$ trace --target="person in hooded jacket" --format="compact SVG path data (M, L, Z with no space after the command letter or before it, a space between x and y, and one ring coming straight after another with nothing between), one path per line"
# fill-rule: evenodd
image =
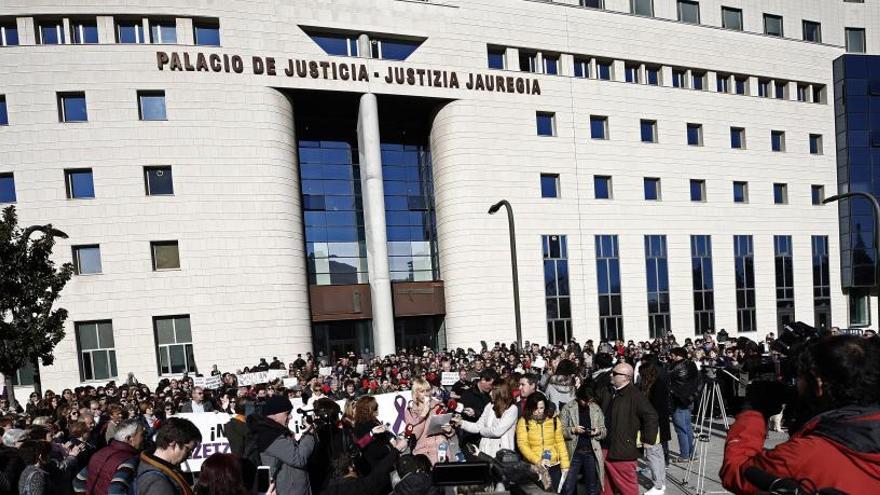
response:
M292 406L290 400L281 396L272 396L267 399L262 408L262 414L253 414L247 417L248 433L247 457L251 459L253 449L259 453L259 465L270 466L270 477L275 480L277 495L311 495L311 489L307 467L309 458L314 450L316 442L311 430L306 430L298 442L288 427L289 416Z
M558 410L568 403L575 399L576 386L574 377L576 373L576 367L572 361L565 359L559 361L555 369L554 374L550 377L546 386L546 391L547 399L555 405Z
M755 468L769 475L769 479L782 478L805 480L818 489L833 488L848 494L880 493L880 339L865 339L849 335L825 336L811 344L797 356L797 400L792 410L803 412L808 419L798 430L792 431L790 439L769 450L764 449L768 417L779 412L786 397L783 384L779 382L753 382L747 391L746 410L740 413L728 433L720 475L724 488L738 494L755 494L770 487L752 484L758 480L749 468Z

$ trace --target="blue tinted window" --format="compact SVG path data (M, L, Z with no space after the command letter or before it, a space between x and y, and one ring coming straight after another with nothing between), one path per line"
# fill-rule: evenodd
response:
M15 23L6 24L0 25L0 45L5 46L9 46L18 45L19 41L17 29Z
M556 174L541 174L541 190L542 198L554 198L558 197L558 190L559 176Z
M787 204L787 185L778 183L773 185L774 203L777 204Z
M166 120L166 116L165 95L163 91L155 92L138 92L140 120Z
M633 83L638 83L638 66L625 66L625 78L626 82Z
M134 44L135 43L146 43L146 41L143 30L143 25L140 19L133 19L129 20L122 20L117 23L117 39L118 43Z
M65 41L63 27L61 21L54 21L50 22L42 23L39 26L40 39L38 41L42 44L63 44Z
M420 43L416 42L397 40L380 40L381 50L380 56L379 58L391 60L405 60L410 55L419 47Z
M73 39L74 43L79 44L94 44L98 43L98 34L96 22L92 21L82 21L72 23Z
M218 24L206 23L194 23L194 36L196 45L209 46L220 46L220 33Z
M744 130L741 128L731 128L730 132L731 140L731 147L735 149L741 149L745 147L744 138Z
M811 134L809 137L809 148L811 154L822 154L822 135Z
M611 190L611 177L605 176L594 176L594 194L596 199L610 199L612 191Z
M84 93L64 93L59 94L60 122L84 122L88 120L87 113L86 97Z
M488 49L488 67L492 69L504 69L504 51L497 49Z
M539 112L536 115L537 134L540 136L553 136L555 132L554 126L555 114Z
M159 44L172 44L177 43L176 23L173 21L151 21L151 37L152 43Z
M358 56L358 49L357 40L353 37L341 35L334 35L327 34L323 35L310 35L313 41L317 44L329 55L348 56Z
M700 90L704 90L705 73L692 73L692 89Z
M8 125L9 121L8 120L8 114L6 100L5 95L0 95L0 125Z
M734 198L734 202L739 203L746 203L748 198L747 193L747 182L734 182L733 187Z
M704 201L705 189L705 182L702 180L690 180L690 193L691 201Z
M611 62L599 62L597 65L598 74L598 78L602 80L611 80Z
M654 178L644 178L644 192L645 200L660 200L660 179Z
M673 87L682 88L686 86L686 79L685 81L686 72L679 70L674 70L672 75L673 83Z
M93 180L93 175L91 169L82 169L80 170L70 170L66 171L68 198L74 199L81 198L94 198L95 194Z
M145 167L145 177L146 191L147 195L173 195L173 184L172 171L170 166L164 167Z
M647 67L646 72L647 84L652 85L659 85L659 69L652 67Z
M76 274L97 274L102 272L100 249L97 245L91 246L73 246L74 260L74 268Z
M784 132L778 131L771 131L771 145L772 151L779 152L784 151Z
M746 88L747 80L742 78L736 78L735 81L735 86L736 94L741 95L745 95L746 93Z
M585 78L589 77L589 61L585 59L575 59L574 64L574 73L575 77Z
M543 56L544 64L544 70L545 74L554 75L558 74L558 58L553 56L545 55Z
M12 203L16 202L16 195L14 177L13 173L4 173L0 175L0 203Z
M687 141L689 145L696 146L702 146L702 126L698 124L687 124Z
M591 135L592 139L607 139L607 117L599 116L591 116L590 120L591 128Z
M650 120L642 120L640 124L641 140L643 142L650 142L652 143L657 141L656 121Z

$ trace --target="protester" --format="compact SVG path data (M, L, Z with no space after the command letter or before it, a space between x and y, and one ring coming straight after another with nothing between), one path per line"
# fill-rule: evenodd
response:
M186 479L180 470L180 466L191 454L202 438L198 429L194 424L187 420L179 418L169 418L157 431L155 442L157 447L153 453L141 452L136 476L133 482L133 492L137 495L190 495L192 491Z
M19 448L20 455L26 467L21 474L18 483L18 491L20 495L50 495L55 493L56 488L46 467L50 461L51 447L50 443L44 440L26 440Z
M516 434L516 440L519 451L525 460L540 469L544 469L548 472L550 479L550 486L546 488L552 491L557 491L563 473L567 473L569 466L569 457L563 435L563 425L555 415L552 406L543 393L534 393L527 399L524 416L518 419Z
M676 347L669 352L672 364L669 370L669 379L670 403L672 407L672 421L675 428L679 446L679 456L672 462L683 463L693 459L694 437L692 425L692 407L700 392L698 371L693 361L688 358L688 353L684 348Z
M665 371L658 364L655 355L644 355L641 362L638 388L648 399L658 416L659 432L658 443L644 445L645 457L650 470L653 486L645 495L663 495L665 491L666 465L666 455L668 442L670 438L669 392L668 377Z
M546 388L548 400L558 409L575 399L575 375L577 370L573 362L564 358L555 365L553 374L549 379Z
M497 372L491 369L481 369L477 377L475 386L463 392L460 401L464 408L462 416L465 421L476 422L484 409L491 401L490 393L498 376ZM460 439L462 445L469 443L478 445L481 439L480 434L464 432ZM475 364L482 368L483 360L478 360Z
M120 423L110 444L93 455L87 466L81 470L74 481L74 492L90 495L124 495L129 493L129 487L137 471L139 460L139 455L145 432L144 425L137 419L129 419Z
M518 385L519 395L516 401L518 408L518 412L520 416L523 414L526 400L530 395L537 391L539 378L535 373L525 373L519 379Z
M567 451L570 458L570 469L562 491L567 495L576 495L578 476L582 472L587 495L598 495L604 486L604 458L600 443L607 435L604 417L601 408L595 401L591 384L585 382L576 390L576 398L563 406L560 414Z
M202 464L197 483L193 487L192 495L251 495L250 484L246 483L240 458L232 454L215 453L208 457Z
M234 414L226 425L225 430L225 434L230 445L230 452L240 457L245 457L246 436L248 428L246 421L246 412L248 401L246 398L240 397L235 399Z
M191 400L182 404L180 411L185 413L200 412L212 412L214 409L211 402L204 401L204 389L201 387L193 387L191 394Z
M514 402L510 386L506 381L502 381L494 387L491 393L492 402L485 406L477 422L463 421L458 421L457 425L466 432L480 435L479 450L493 458L500 449L515 450L516 446L515 438L517 421L519 416L518 409Z
M444 462L453 457L458 450L456 437L451 425L443 426L440 432L430 433L429 426L432 418L436 417L438 410L446 411L444 405L438 400L432 398L432 387L424 378L415 378L412 384L412 399L405 412L404 420L411 430L411 434L415 439L415 444L412 450L413 455L423 454L428 457L432 465L438 462L438 450L444 443L447 457Z
M309 458L315 446L315 440L311 430L307 430L299 441L295 440L288 426L289 418L292 407L291 403L286 397L274 396L267 399L262 408L262 414L253 414L247 418L248 432L248 445L246 449L248 457L256 465L265 465L271 468L270 477L274 480L278 495L308 495L312 493L307 468ZM253 452L257 452L257 458L253 458Z

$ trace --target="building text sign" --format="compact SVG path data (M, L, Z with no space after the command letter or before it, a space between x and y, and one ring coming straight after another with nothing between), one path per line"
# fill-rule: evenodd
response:
M363 62L341 62L290 58L282 59L254 56L247 59L237 55L210 53L170 52L156 51L157 68L162 71L225 73L249 73L271 77L282 77L302 79L383 83L388 85L460 89L471 91L541 95L541 88L538 79L526 77L439 69L416 68L393 64L381 70L372 70Z

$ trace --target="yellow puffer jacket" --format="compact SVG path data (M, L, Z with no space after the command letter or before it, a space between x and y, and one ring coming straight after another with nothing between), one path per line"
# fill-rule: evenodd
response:
M517 423L516 440L519 451L526 461L532 464L540 464L544 450L549 450L551 454L550 464L553 465L558 463L562 469L568 469L570 460L562 433L564 424L558 419L548 419L541 422L529 420L527 426L525 418L520 418Z

